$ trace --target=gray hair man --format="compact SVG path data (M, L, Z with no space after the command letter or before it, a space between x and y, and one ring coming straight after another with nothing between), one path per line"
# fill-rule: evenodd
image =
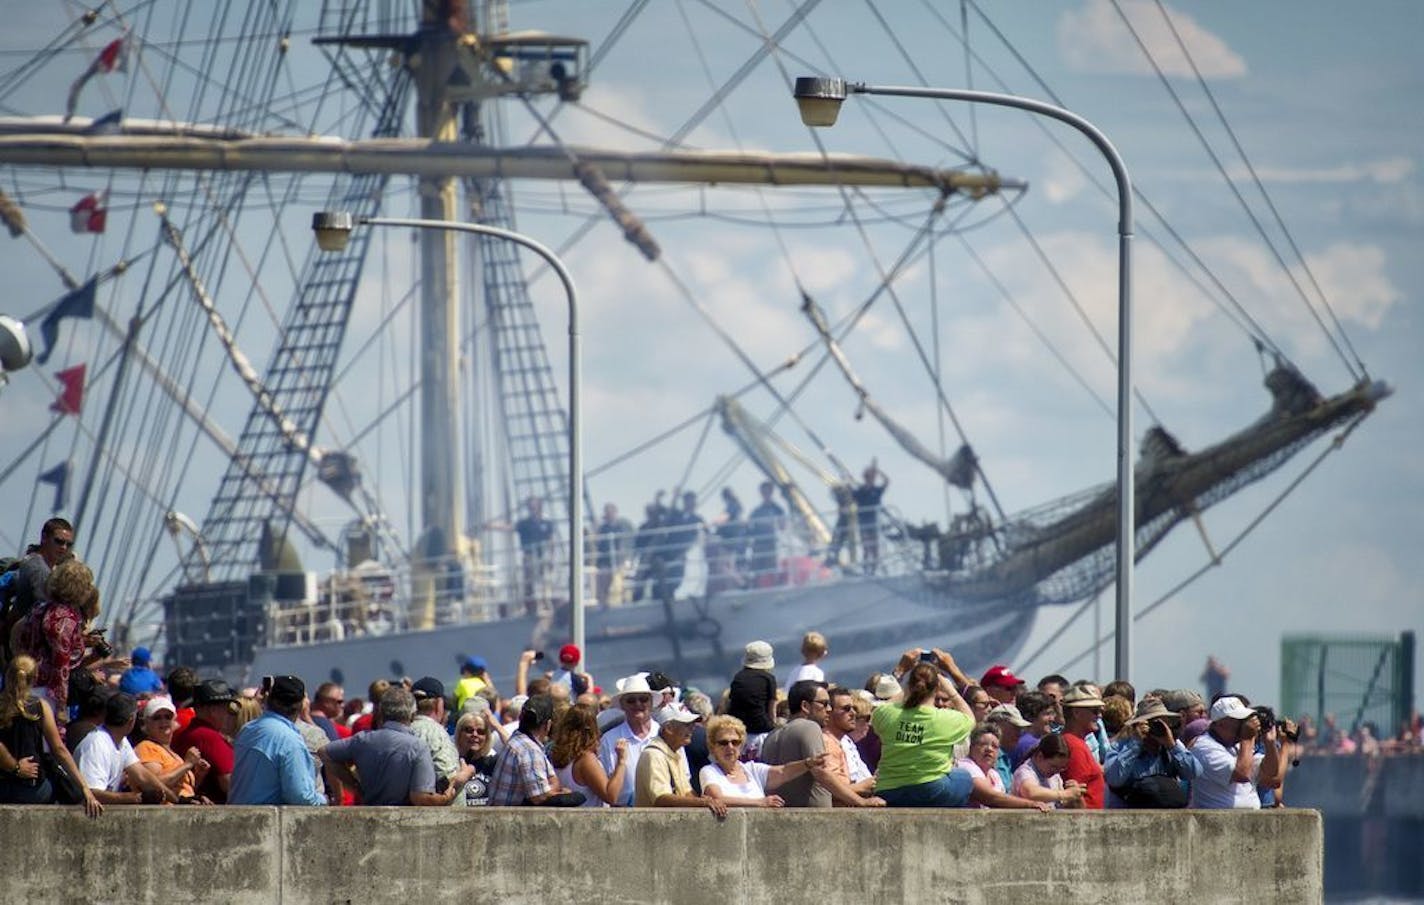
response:
M386 690L377 705L381 722L380 727L329 744L318 753L321 760L330 767L341 782L357 791L363 804L369 806L448 806L461 789L462 785L453 785L443 794L435 792L436 778L430 749L410 728L416 714L416 702L411 692L398 684Z

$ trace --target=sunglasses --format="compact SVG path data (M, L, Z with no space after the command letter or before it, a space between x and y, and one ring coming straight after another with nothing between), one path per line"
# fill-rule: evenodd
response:
M63 548L69 548L74 544L72 539L49 538L49 542L58 547Z
M639 705L639 704L646 705L651 703L651 696L647 695L624 695L621 700L626 704Z
M738 746L742 743L741 739L733 738L725 738L723 739L719 739L714 742L714 745L719 746Z

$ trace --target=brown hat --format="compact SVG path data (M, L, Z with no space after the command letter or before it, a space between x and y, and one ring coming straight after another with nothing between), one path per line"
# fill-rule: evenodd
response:
M1171 722L1180 721L1180 714L1167 709L1159 699L1148 696L1138 703L1134 716L1127 721L1127 725L1136 725L1145 723L1155 719L1160 719Z
M1081 686L1075 686L1067 691L1062 698L1060 704L1065 707L1103 707L1104 703L1095 691Z

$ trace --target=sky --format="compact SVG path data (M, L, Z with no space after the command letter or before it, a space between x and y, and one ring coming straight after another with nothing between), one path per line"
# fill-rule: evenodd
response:
M1336 319L1372 378L1388 381L1397 392L1222 562L1135 625L1133 679L1139 688L1193 686L1209 653L1232 669L1232 686L1264 700L1279 694L1281 636L1292 634L1394 635L1421 625L1424 566L1416 552L1424 468L1411 448L1424 434L1419 403L1424 214L1419 155L1424 131L1416 100L1424 85L1415 45L1424 28L1424 6L1375 0L1347 16L1326 2L1163 4L1192 57L1181 54L1157 4L1139 0L1006 3L821 3L686 136L693 147L858 153L953 167L967 154L1031 187L1012 209L1058 269L1052 273L995 199L964 210L964 239L1023 313L1022 318L953 235L894 283L907 320L938 358L945 390L1006 511L1028 508L1113 478L1115 367L1081 322L1085 316L1110 347L1116 334L1115 210L1102 161L1078 135L1013 111L904 99L851 98L836 129L813 132L797 122L786 79L810 73L878 83L969 86L1055 99L1096 123L1122 153L1137 186L1288 357L1325 392L1343 391L1354 378L1315 319ZM674 191L640 186L625 197L666 250L666 261L756 363L769 369L815 338L797 310L801 286L836 318L862 302L912 234L905 222L774 231L748 225L768 205L813 222L835 221L839 199L831 192ZM592 467L698 411L751 377L658 270L645 263L602 221L564 255L584 297L586 460ZM565 142L646 150L655 145L618 121L663 137L676 131L758 51L758 29L775 30L791 14L792 3L709 4L658 2L645 9L600 58L582 105L560 111L554 126ZM1134 251L1135 383L1164 425L1190 449L1205 446L1263 413L1262 362L1250 339L1158 247L1166 232L1144 204ZM895 450L869 419L857 420L851 391L829 370L810 387L801 410L853 471L875 457L893 481L886 501L910 520L945 519L945 494L934 476ZM930 384L892 303L882 299L844 346L870 391L923 438L936 442L940 426ZM1056 635L1072 609L1044 609L1016 665L1032 678L1050 672L1108 677L1112 647L1090 656L1094 611ZM676 484L696 446L696 427L637 462L591 478L593 498L635 514L654 489ZM601 40L613 32L625 3L511 2L511 24ZM1209 559L1199 533L1184 524L1136 570L1135 608L1151 604ZM1217 549L1231 542L1327 445L1319 441L1274 477L1206 513L1203 526ZM559 249L589 207L572 189L519 185L519 227ZM25 7L0 42L0 67L8 71L58 30L59 10ZM1126 28L1121 8L1276 247L1268 247ZM6 240L0 255L25 297L52 297L54 278L24 245ZM547 277L533 284L555 375L563 374L562 297ZM57 111L63 102L51 85L34 80L0 97L0 116ZM22 373L3 396L7 411L40 418L45 398L37 374ZM80 271L105 257L63 235L62 207L47 224L53 245ZM691 469L693 487L710 482L732 447L714 431ZM873 200L912 224L927 215L924 195L875 192ZM375 328L387 299L370 286L352 332ZM235 434L246 406L232 389L212 406ZM33 512L28 479L2 485L7 505ZM516 108L509 114L508 143L524 142L533 126ZM1306 309L1294 284L1323 292L1333 314ZM83 114L96 114L114 79L85 89ZM383 268L403 270L403 240L382 244ZM1249 177L1248 161L1289 231L1289 243ZM729 481L751 500L757 476L743 465ZM285 228L288 245L305 242L304 207ZM1104 634L1113 619L1110 588L1098 613ZM295 81L316 80L314 63L294 63ZM749 395L748 406L763 416L773 408L766 395ZM5 461L25 438L9 436L0 447ZM193 515L206 509L201 494L183 504ZM372 390L353 377L347 399ZM1135 409L1138 437L1153 416ZM808 448L808 437L788 426L787 438ZM30 531L8 522L8 541Z

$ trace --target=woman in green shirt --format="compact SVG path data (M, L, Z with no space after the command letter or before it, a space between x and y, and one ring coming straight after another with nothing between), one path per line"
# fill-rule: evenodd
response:
M908 674L903 702L879 706L872 715L872 728L882 741L875 791L890 807L963 807L971 802L994 807L1046 810L1034 802L1010 796L993 789L986 780L974 778L967 770L953 767L954 746L969 737L974 725L971 708L951 683L947 683L950 707L942 710L933 705L934 694L940 687L940 671L931 663L920 662Z

